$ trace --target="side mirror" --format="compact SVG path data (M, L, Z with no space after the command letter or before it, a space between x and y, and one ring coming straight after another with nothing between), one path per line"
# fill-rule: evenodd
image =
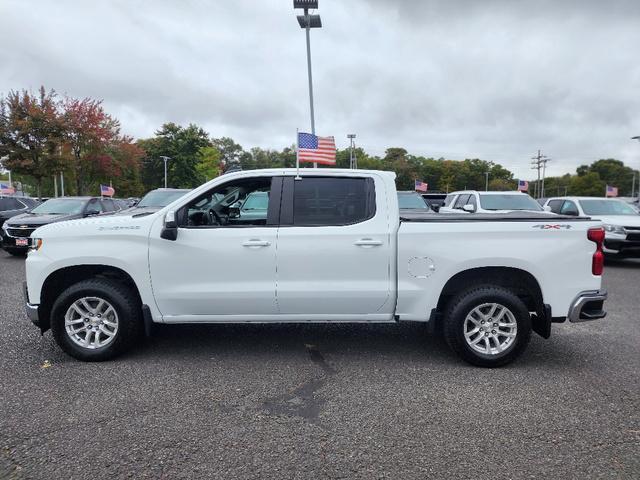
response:
M161 233L160 237L167 240L176 241L178 233L178 229L175 212L171 210L167 212L164 219L164 224Z
M564 215L573 216L578 216L579 214L580 213L576 210L565 210L567 211L563 212Z
M552 210L550 206L547 205L543 207L544 211L547 212L552 212Z
M463 212L464 211L470 213L475 213L476 209L475 208L472 204L467 204L462 207Z
M93 209L89 209L85 211L85 217L98 215L101 213L97 210Z

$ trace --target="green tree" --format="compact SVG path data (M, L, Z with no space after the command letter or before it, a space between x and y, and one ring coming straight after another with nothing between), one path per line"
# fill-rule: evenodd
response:
M184 127L171 123L163 124L153 138L140 140L136 144L146 152L143 161L143 182L147 190L164 186L164 162L160 156L166 156L170 157L167 168L168 172L168 186L176 188L194 188L200 184L202 178L196 169L200 159L200 148L212 146L208 134L201 128L194 124Z
M600 179L598 173L594 172L589 172L582 175L572 176L569 187L569 194L577 196L604 196L605 188L605 182Z
M198 153L198 162L196 165L196 171L200 177L200 181L204 183L216 177L220 174L220 153L218 149L212 146L204 146L206 147L201 147Z

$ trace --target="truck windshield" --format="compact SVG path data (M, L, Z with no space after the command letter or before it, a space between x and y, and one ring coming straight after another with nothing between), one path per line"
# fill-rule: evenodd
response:
M579 201L585 214L588 215L639 215L633 208L622 201L618 200L592 199L594 200L581 200Z
M136 206L139 207L163 207L180 198L188 192L188 190L155 190L146 194Z
M487 210L517 210L540 211L544 209L532 198L525 194L479 194L482 209Z
M58 198L56 199L51 199L46 201L32 210L31 213L36 214L81 214L87 201L86 199L70 199Z
M408 193L398 193L398 200L400 209L430 209L420 195L410 192Z

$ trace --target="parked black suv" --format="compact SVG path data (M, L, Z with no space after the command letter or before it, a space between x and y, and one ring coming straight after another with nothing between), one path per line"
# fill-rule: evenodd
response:
M28 197L21 197L12 195L10 196L1 195L0 198L0 229L3 223L8 219L17 215L25 213L37 206L39 202L35 199Z
M118 210L113 200L109 198L91 197L61 197L48 200L27 213L17 215L5 221L2 227L2 247L9 253L16 256L23 255L29 250L29 238L32 232L37 228L44 225L61 221L81 218L94 215L101 215L113 213Z

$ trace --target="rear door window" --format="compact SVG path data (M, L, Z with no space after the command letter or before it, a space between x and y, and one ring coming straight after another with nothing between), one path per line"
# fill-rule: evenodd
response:
M548 205L553 213L560 213L561 205L562 207L563 200L552 200L548 202Z
M563 204L560 211L560 214L578 216L579 212L575 203L572 201L567 200Z
M454 208L458 209L462 209L463 206L467 204L470 196L469 194L461 194L457 199L455 203Z
M447 195L444 200L443 205L443 206L448 207L450 207L455 197L455 195Z
M114 204L114 201L110 199L102 199L102 201L103 207L105 212L111 212L116 211L116 208Z
M366 221L375 215L375 192L373 178L308 177L304 177L300 180L290 179L288 184L293 190L293 208L291 212L284 212L281 220L285 224L290 222L295 226L333 226L350 225Z

